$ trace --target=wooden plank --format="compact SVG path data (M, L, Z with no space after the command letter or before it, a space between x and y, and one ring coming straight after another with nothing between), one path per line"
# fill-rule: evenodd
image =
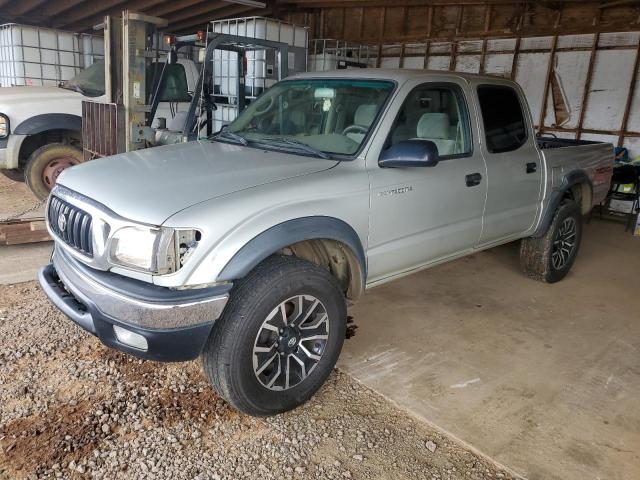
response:
M0 223L0 245L14 245L26 243L33 243L37 242L50 241L51 239L46 228L46 221L42 218L31 218L27 219L13 220Z
M589 61L581 103L581 108L578 121L576 139L581 139L583 125L586 114L591 84L593 73L600 35L598 32L594 36L593 44L590 53Z
M640 40L636 52L634 65L629 88L624 112L617 144L618 147L622 147L625 135L623 134L626 130L630 114L631 106L635 92L637 81L638 69L640 65Z
M515 80L517 71L518 59L520 49L521 39L519 36L516 40L516 44L514 49L511 69L510 76L510 80Z
M551 46L547 72L545 79L545 83L543 91L542 103L541 108L538 125L538 133L542 133L544 130L544 124L546 113L548 99L551 80L551 77L553 73L555 57L555 53L558 39L558 35L556 33L553 37Z

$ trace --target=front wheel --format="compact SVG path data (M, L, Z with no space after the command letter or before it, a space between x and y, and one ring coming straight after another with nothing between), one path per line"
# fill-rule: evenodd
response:
M236 284L224 313L216 323L203 352L203 370L217 392L235 408L251 415L263 416L277 414L293 409L308 400L322 385L335 365L341 350L346 332L346 302L337 281L327 270L295 257L275 256L266 260L247 276Z
M574 201L568 200L559 206L547 231L542 237L536 238L532 237L523 239L521 244L520 255L521 266L525 274L534 279L549 283L553 283L561 280L567 275L575 260L579 249L582 233L582 218L580 209Z
M73 146L60 143L51 143L43 146L34 151L30 156L27 162L25 170L25 182L38 199L42 200L46 199L55 184L60 173L65 169L83 162L83 156L82 151Z

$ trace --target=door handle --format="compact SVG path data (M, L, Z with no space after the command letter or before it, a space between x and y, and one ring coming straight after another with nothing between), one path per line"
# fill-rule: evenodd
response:
M479 173L475 173L467 175L466 176L465 178L466 182L466 186L469 187L476 186L480 184L482 177L483 176Z
M532 173L536 172L537 168L537 163L535 162L530 162L526 164L526 173Z

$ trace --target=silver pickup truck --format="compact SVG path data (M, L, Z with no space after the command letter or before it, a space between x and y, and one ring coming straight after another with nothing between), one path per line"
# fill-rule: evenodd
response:
M40 284L53 303L71 319L112 348L157 361L185 361L202 357L204 371L218 393L238 409L253 415L274 415L304 403L324 382L336 362L345 339L347 307L367 289L424 268L511 241L520 240L523 272L540 281L555 282L567 275L577 255L582 232L581 217L606 196L613 168L612 144L536 137L524 94L516 83L495 77L410 70L351 70L300 75L280 82L254 101L239 118L209 139L128 153L80 165L63 172L49 199L47 210L48 227L56 245L51 264L40 270Z

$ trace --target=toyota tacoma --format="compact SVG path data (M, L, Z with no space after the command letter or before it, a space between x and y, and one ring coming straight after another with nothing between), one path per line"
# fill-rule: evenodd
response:
M51 301L70 318L108 346L142 358L160 361L187 361L201 357L204 371L216 391L233 406L252 415L273 415L301 405L318 390L334 367L346 336L347 307L370 288L440 263L518 239L523 273L550 284L565 278L576 258L582 234L582 217L606 196L613 169L612 144L535 136L531 114L520 86L502 78L449 72L369 69L302 74L279 82L247 107L237 119L208 139L132 152L85 163L63 171L47 203L48 228L56 243L51 263L39 272L39 282Z

